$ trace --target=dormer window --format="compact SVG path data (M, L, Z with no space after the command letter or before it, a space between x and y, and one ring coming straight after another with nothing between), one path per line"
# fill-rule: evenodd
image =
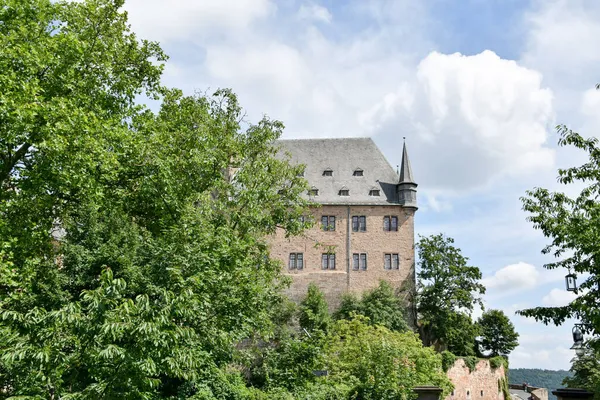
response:
M349 196L349 190L346 186L342 187L339 191L339 196Z
M324 170L322 175L325 176L333 176L333 170L329 168L328 168Z
M359 168L355 170L354 169L353 176L364 176L363 174L363 170Z
M318 196L319 194L319 190L317 188L313 187L310 190L309 188L308 195L311 196Z
M378 189L371 189L369 192L369 196L380 196L380 190Z

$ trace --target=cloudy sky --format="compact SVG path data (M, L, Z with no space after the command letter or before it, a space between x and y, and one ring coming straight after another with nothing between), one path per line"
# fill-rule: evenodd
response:
M223 0L128 0L126 5L133 28L141 37L159 41L171 58L165 70L164 83L190 93L231 86L238 94L251 122L265 114L286 123L285 138L372 136L393 166L400 163L402 137L406 137L415 177L419 184L420 207L415 226L419 234L442 232L452 237L474 265L481 267L488 290L485 299L488 308L500 308L509 313L521 336L521 344L510 356L511 366L568 369L572 357L570 327L548 327L514 315L515 310L538 305L563 305L572 298L564 290L564 271L546 271L541 266L551 260L539 253L547 240L526 221L519 197L535 185L563 191L556 182L557 168L582 162L582 154L556 146L555 124L564 123L586 135L594 135L600 124L600 93L592 89L600 79L600 2L591 0Z

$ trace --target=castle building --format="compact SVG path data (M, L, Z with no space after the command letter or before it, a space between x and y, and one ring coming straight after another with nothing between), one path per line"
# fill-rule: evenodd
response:
M305 164L304 176L310 186L307 196L321 206L311 209L316 224L301 236L286 238L284 231L279 231L270 238L271 256L282 261L284 265L284 274L292 277L292 283L287 293L292 300L299 301L306 295L308 286L312 282L322 289L331 308L336 308L345 292L361 293L379 285L380 280L385 280L396 288L406 287L414 289L415 275L414 232L414 216L417 209L416 194L417 185L414 180L405 143L403 148L402 159L399 175L392 167L375 144L370 138L280 140L281 151L290 154L292 164Z

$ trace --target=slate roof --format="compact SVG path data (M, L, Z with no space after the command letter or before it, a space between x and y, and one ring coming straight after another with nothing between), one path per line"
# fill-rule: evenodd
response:
M412 173L412 170L408 156L406 145L404 142L403 148L402 161L400 172L399 183L415 183Z
M340 139L315 139L279 140L282 150L290 152L292 164L306 164L305 177L311 186L318 190L318 195L310 198L321 204L354 204L375 205L398 204L398 198L396 190L399 177L371 138L342 138ZM380 190L380 196L369 196L370 190ZM332 169L332 176L323 176L323 170ZM349 189L349 196L340 196L339 191ZM363 170L363 176L354 176L354 171L358 169Z

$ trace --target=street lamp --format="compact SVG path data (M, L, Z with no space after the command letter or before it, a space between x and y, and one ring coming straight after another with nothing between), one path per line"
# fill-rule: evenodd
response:
M572 330L573 341L574 343L572 347L569 349L574 350L575 350L577 356L582 357L585 353L585 348L583 344L584 340L583 334L580 328L580 324L575 324L575 325Z
M576 276L573 272L572 274L569 267L569 272L565 277L566 286L566 290L569 291L573 292L577 294L577 289Z

